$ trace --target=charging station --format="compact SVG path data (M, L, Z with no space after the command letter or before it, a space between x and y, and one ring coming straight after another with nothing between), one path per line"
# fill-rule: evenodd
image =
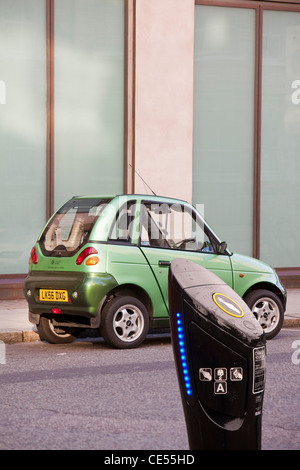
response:
M175 259L171 264L169 270L169 315L173 350L186 424L190 450L238 450L247 449L257 450L261 448L262 413L265 378L265 350L266 342L264 332L245 302L224 282L216 275L199 265L186 259Z

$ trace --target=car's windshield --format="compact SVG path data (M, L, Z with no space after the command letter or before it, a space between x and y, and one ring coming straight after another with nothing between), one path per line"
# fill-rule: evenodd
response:
M97 218L111 199L98 199L94 198L78 199L74 198L67 202L54 216L46 227L39 241L43 254L47 256L73 256L78 250L82 246L86 243Z

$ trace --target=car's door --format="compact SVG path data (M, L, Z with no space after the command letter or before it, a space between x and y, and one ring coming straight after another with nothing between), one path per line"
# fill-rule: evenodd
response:
M168 317L168 312L163 295L154 274L145 257L137 245L137 234L139 222L136 219L136 200L129 200L120 206L113 221L108 238L107 249L107 272L115 279L119 286L137 286L143 289L148 295L155 311L158 317Z
M143 201L141 205L140 218L140 248L144 254L152 270L161 289L166 305L168 305L168 270L170 262L174 259L179 258L184 258L195 262L212 271L232 287L232 271L229 256L226 251L222 254L218 252L217 245L218 242L215 236L205 224L199 214L190 205L181 203L159 203L151 201Z

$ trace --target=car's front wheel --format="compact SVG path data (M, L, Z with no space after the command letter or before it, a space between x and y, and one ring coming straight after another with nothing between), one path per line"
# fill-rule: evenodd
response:
M130 296L121 296L119 297L114 297L103 309L101 320L101 334L106 342L112 346L117 348L124 349L134 348L141 344L144 340L148 332L149 326L149 318L147 310L143 303L134 297Z
M80 332L80 330L76 328L58 327L53 325L51 319L47 317L41 316L40 319L39 325L37 325L37 329L41 340L46 341L53 344L60 344L73 342L77 337Z
M256 317L265 333L266 339L271 339L277 335L281 329L283 324L284 318L284 310L281 302L278 296L274 293L270 291L263 289L258 289L247 294L244 299L247 304L254 315Z

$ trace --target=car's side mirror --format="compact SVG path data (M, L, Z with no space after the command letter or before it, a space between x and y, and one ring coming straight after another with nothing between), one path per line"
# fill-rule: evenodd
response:
M220 254L224 254L226 251L227 247L227 243L228 242L224 241L222 242L218 245L217 246L217 253Z

